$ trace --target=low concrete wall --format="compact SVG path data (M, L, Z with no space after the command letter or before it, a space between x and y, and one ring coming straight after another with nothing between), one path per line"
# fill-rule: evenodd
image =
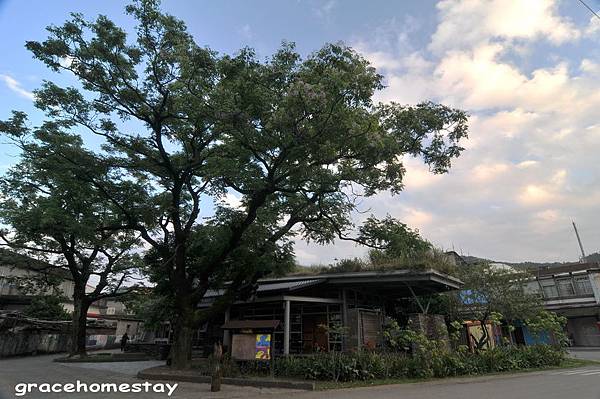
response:
M4 333L0 334L0 358L14 356L43 353L51 353L64 352L68 350L70 340L70 336L66 334L36 333L28 332L21 332L16 334L12 333Z
M227 377L222 377L222 384L229 385L257 387L258 388L271 388L290 389L307 390L311 391L315 390L315 382L311 381L305 381L278 379L272 379L268 377L258 378L247 378L241 377L237 378ZM172 370L168 367L164 366L158 366L139 371L136 378L146 380L159 380L185 382L204 383L211 383L211 377L203 375L196 371L192 370Z

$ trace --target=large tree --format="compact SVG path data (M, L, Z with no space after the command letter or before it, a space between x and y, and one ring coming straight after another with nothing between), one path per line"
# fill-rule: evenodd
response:
M67 70L81 82L78 87L63 88L47 81L36 93L36 104L54 122L85 130L103 139L106 162L111 162L114 181L134 181L146 190L132 205L111 184L89 177L122 212L121 228L136 230L152 249L153 264L171 293L177 316L172 360L175 367L188 367L192 330L213 312L199 312L195 307L209 289L224 288L225 298L234 299L240 287L252 287L258 277L268 273L273 259L289 257L293 237L327 244L337 238L348 239L353 227L351 217L359 196L371 196L382 190L402 191L403 156L421 157L434 173L446 173L452 159L461 153L460 140L467 136L467 117L463 111L428 102L409 107L397 104L374 104L371 97L383 87L382 78L364 58L343 44L330 44L303 59L290 44L284 44L272 57L262 62L251 49L243 49L234 55L221 55L197 44L182 21L161 12L156 1L141 0L126 8L137 21L137 29L133 40L104 15L88 22L79 14L61 26L49 27L50 36L46 41L26 43L35 56L56 71ZM194 255L189 253L193 241Z
M120 214L112 202L108 201L96 186L83 180L89 174L98 179L107 179L107 168L90 152L82 149L80 137L63 133L59 124L46 124L30 135L25 130L13 129L24 122L24 115L16 113L10 123L0 123L0 130L7 132L22 151L21 161L7 172L0 180L0 188L3 194L0 200L0 220L8 227L0 233L1 245L7 245L22 254L46 258L46 266L35 269L45 275L56 276L60 269L69 274L73 283L72 337L70 354L84 356L86 352L86 331L87 313L91 304L103 298L121 296L131 288L126 288L138 263L134 251L137 245L136 232L113 229L120 219ZM70 162L65 162L65 156L85 167L75 166Z

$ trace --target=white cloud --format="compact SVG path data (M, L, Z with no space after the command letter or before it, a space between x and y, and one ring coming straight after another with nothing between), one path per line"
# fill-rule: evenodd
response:
M553 194L544 187L540 185L534 184L530 184L525 186L519 196L519 200L524 204L529 205L535 205L544 204L549 202L554 199Z
M226 194L222 200L225 204L232 208L240 208L242 207L242 203L241 198L230 192Z
M585 30L585 35L593 38L597 38L597 35L600 31L600 19L599 19L595 16L591 16L590 19L589 23Z
M240 27L238 31L241 36L245 39L247 40L251 40L254 38L254 34L252 29L250 25L248 24L244 24L244 25Z
M403 209L402 214L398 215L400 219L409 226L416 229L422 230L426 229L435 219L433 214L422 209L408 207Z
M22 97L26 98L30 100L34 100L34 94L31 92L23 88L20 82L8 75L4 74L0 74L0 80L4 81L5 85L12 91L16 93Z
M407 172L403 178L403 182L406 190L420 190L426 188L439 182L443 177L442 175L436 175L431 173L428 167L419 160L411 157L404 160L403 162Z
M524 40L545 39L556 45L580 37L581 33L569 20L558 15L557 4L554 0L531 0L523 1L501 0L444 0L437 4L441 20L431 40L430 49L436 53L443 53L449 48L467 48L496 40Z
M470 138L464 144L466 149L447 175L432 175L418 159L406 158L405 191L394 198L385 192L365 202L365 207L378 216L389 214L417 228L436 245L498 260L511 261L533 260L548 261L578 260L578 254L570 223L572 217L588 242L600 242L600 230L596 228L600 209L600 167L597 160L600 137L598 114L600 107L600 54L593 51L579 51L577 47L596 26L594 21L579 31L568 18L559 15L557 1L504 1L446 0L439 4L439 22L427 48L411 48L411 30L404 27L401 21L391 20L397 27L389 26L357 41L359 50L385 74L387 88L378 95L377 100L413 103L428 99L465 109L469 112ZM362 255L366 250L337 242L334 247L314 248L321 260ZM568 58L562 58L558 45L568 48ZM600 244L588 251L600 250Z
M536 166L540 163L539 162L534 160L524 160L526 161L519 162L516 166L521 169L526 168L528 168Z
M322 19L328 20L331 16L332 12L335 8L337 4L337 0L329 0L322 2L318 2L318 6L316 6L313 10L316 16Z
M496 178L500 175L507 172L511 166L505 163L498 162L496 163L492 163L482 164L478 165L473 168L473 179L479 182L487 182L492 180Z

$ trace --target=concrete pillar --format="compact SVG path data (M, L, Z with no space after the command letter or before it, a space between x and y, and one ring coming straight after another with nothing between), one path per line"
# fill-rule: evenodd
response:
M231 349L231 334L230 330L224 330L223 335L223 344L227 349L230 353ZM227 308L227 309L224 314L224 320L226 324L230 319L230 308Z
M284 321L284 355L289 355L290 351L290 318L291 304L289 300L285 300Z
M347 293L346 289L342 289L342 322L343 326L349 330L348 315L348 310ZM344 334L342 338L342 351L346 351L348 346L347 339L348 339L347 334Z

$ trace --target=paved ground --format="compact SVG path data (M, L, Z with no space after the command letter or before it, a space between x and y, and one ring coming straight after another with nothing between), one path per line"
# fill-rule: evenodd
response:
M569 350L571 356L577 358L591 360L600 361L600 347L589 348L581 347L576 347Z
M456 379L424 383L380 386L376 387L348 389L323 392L307 392L295 395L293 399L361 399L365 398L372 399L457 399L474 398L497 399L600 399L600 367L586 368L556 371L487 377Z
M31 399L41 398L48 399L100 399L135 398L140 399L153 398L160 398L164 399L168 397L166 393L59 393L40 393L36 391L22 396L15 396L15 385L19 383L74 383L78 380L89 384L96 383L144 383L135 377L139 370L161 364L164 362L120 362L91 364L77 363L64 364L52 362L53 358L58 356L37 356L31 357L12 358L0 360L0 399L5 399L19 397ZM262 389L247 387L224 386L220 393L210 393L209 384L180 383L171 398L181 399L214 398L250 398L281 397L297 392L293 390L271 389Z
M177 399L200 398L246 398L327 399L400 399L462 399L469 397L492 399L600 399L600 365L581 368L487 377L455 379L424 383L382 386L319 392L307 392L287 390L224 386L222 392L215 394L210 393L208 385L202 384L180 383L172 397ZM100 364L63 364L51 362L53 356L41 356L0 360L0 399L14 398L16 383L73 383L78 380L89 383L138 383L144 382L133 377L138 370L155 365L155 362L104 363ZM109 393L51 394L32 392L20 397L29 398L71 398L75 399L142 398L167 398L167 393L135 393L124 394ZM578 351L579 357L594 357L599 351Z

